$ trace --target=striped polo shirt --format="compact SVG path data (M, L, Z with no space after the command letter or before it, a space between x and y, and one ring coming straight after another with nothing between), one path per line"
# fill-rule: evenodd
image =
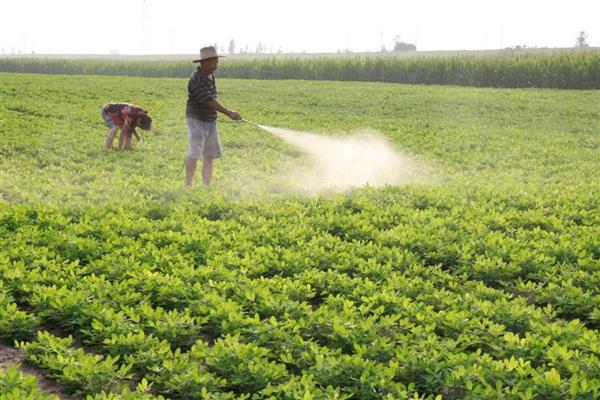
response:
M208 76L202 73L199 68L191 75L188 85L188 97L186 109L186 116L202 120L202 121L209 122L215 121L217 117L217 112L208 106L208 102L217 98L216 81L215 83L214 75Z

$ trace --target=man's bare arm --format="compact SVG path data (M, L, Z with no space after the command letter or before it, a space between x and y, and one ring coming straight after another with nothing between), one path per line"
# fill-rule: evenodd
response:
M228 116L232 119L234 120L238 120L238 121L242 119L241 115L235 111L229 109L220 104L217 100L213 99L207 103L213 110L220 112Z
M132 130L133 137L134 135L138 141L143 141L143 139L139 133L137 131L135 127L133 127Z

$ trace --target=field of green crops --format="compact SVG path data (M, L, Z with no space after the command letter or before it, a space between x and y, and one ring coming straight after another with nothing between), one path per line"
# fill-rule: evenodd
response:
M312 162L304 153L249 124L219 123L225 157L215 163L214 185L185 190L180 170L187 143L185 120L186 79L14 74L0 74L0 341L20 349L29 362L77 398L114 399L597 399L600 387L600 90L496 89L349 82L218 80L221 100L250 120L273 126L328 135L348 135L363 129L375 130L431 167L436 178L424 184L358 188L350 192L309 196L295 190L283 172ZM135 102L151 112L155 128L131 152L105 151L100 106L110 100ZM31 379L13 367L0 367L0 399L46 399Z

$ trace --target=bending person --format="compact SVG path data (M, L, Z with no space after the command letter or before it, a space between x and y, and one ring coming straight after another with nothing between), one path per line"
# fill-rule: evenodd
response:
M113 141L117 130L121 129L119 140L119 149L127 150L131 150L131 139L134 134L139 141L141 137L136 130L137 126L146 131L151 129L152 119L142 108L134 104L122 103L108 103L102 107L102 117L105 124L109 129L108 135L106 139L105 145L107 149L111 149L113 145Z

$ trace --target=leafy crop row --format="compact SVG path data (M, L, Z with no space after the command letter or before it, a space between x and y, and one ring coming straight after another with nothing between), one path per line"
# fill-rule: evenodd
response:
M40 322L39 317L20 310L18 306L15 302L10 290L4 286L3 281L0 281L0 342L11 343L15 340L21 340L25 338L31 337L36 330Z
M0 366L0 400L59 400L58 396L54 395L50 395L43 392L38 388L37 381L35 377L27 375L18 370L17 366L9 366L6 368Z

